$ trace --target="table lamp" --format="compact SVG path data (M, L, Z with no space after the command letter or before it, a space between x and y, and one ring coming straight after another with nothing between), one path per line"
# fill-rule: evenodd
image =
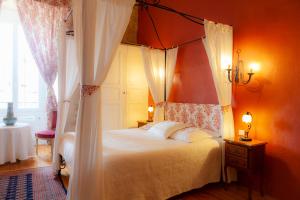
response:
M149 111L148 117L149 117L147 121L150 122L154 121L153 120L153 114L154 108L151 104L148 108L148 113Z
M245 129L245 135L239 139L242 141L253 141L251 140L253 139L249 138L249 134L251 127L252 118L252 114L250 112L246 112L242 117L242 121L247 124L248 127L246 131Z

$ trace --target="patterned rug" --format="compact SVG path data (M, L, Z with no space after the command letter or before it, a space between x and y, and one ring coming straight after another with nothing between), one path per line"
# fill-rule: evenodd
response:
M53 175L52 167L44 167L42 168L31 169L9 172L0 174L0 200L31 200L35 199L40 200L64 200L66 197L66 195L60 180Z

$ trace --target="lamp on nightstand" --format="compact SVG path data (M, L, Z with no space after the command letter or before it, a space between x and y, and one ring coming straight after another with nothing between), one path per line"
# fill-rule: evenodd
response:
M153 121L153 114L154 108L151 104L148 108L149 115L148 116L148 120L146 121L151 122Z
M252 114L250 112L246 112L242 117L242 121L247 124L248 127L246 131L245 129L245 134L244 136L240 138L240 140L245 141L253 141L251 140L253 139L249 138L249 134L251 127L252 118Z

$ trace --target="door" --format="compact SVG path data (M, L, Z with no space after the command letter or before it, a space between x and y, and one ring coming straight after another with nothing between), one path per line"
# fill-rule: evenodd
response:
M103 130L107 130L120 129L124 127L124 115L125 111L124 106L125 99L124 80L124 73L126 65L126 50L121 45L117 51L112 63L111 67L103 84L102 85L101 90L102 94L101 98L102 102L102 126Z
M126 93L127 91L126 100L126 124L127 128L137 127L137 120L146 120L148 116L148 86L145 74L144 67L144 63L141 51L139 47L131 46L127 46L127 53L126 88Z
M144 69L144 65L141 51L139 47L125 45L121 45L118 49L107 76L101 88L102 92L102 124L103 130L110 130L126 128L137 127L137 120L147 120L148 94L148 87Z

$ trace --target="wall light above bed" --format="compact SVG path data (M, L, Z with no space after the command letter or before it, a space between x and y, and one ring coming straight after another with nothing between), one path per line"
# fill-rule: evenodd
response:
M237 52L238 57L237 62L235 67L231 67L231 65L228 65L228 67L226 70L228 74L228 80L232 83L234 83L238 85L244 85L248 84L251 80L252 76L255 74L254 71L258 71L258 70L260 67L258 63L252 63L249 65L250 71L247 73L248 77L247 79L243 78L245 77L244 68L244 64L243 60L240 59L240 55L241 51L240 48Z

